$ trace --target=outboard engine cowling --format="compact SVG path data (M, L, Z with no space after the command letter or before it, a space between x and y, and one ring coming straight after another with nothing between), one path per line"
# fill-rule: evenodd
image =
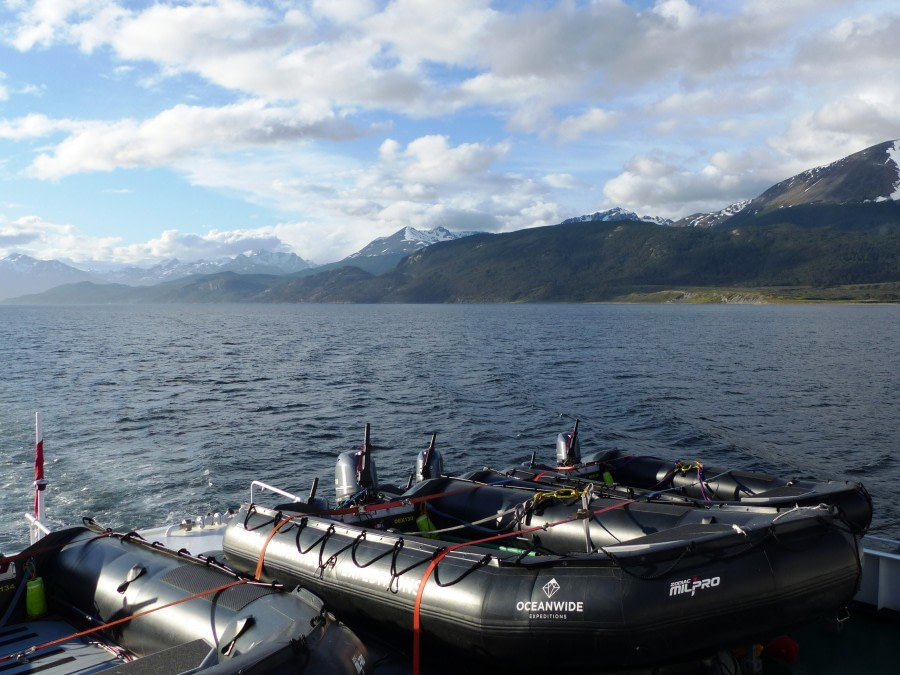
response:
M443 472L443 463L441 454L435 449L436 438L436 434L433 434L428 448L417 455L415 475L415 481L420 482L428 479L440 477Z
M577 435L578 427L578 420L576 420L572 433L561 433L557 435L556 450L556 458L558 466L572 466L581 462L580 451L580 446Z
M335 473L335 494L337 501L341 502L357 494L367 488L375 488L377 484L377 478L374 463L370 462L366 475L361 475L359 468L362 452L358 451L343 452L338 456Z
M377 474L371 451L372 447L369 439L370 425L366 424L364 442L360 450L341 453L338 457L335 472L335 493L338 504L366 489L376 489L378 485Z

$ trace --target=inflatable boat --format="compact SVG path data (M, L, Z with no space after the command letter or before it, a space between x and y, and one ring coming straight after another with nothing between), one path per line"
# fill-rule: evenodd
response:
M469 477L487 482L499 482L516 479L529 483L581 489L593 484L595 490L627 496L650 495L654 500L688 504L700 507L712 504L725 504L763 506L784 510L828 503L836 508L839 515L856 534L863 535L870 525L873 511L872 498L860 482L834 480L818 481L781 477L763 473L723 468L705 464L702 460L669 460L647 455L626 454L616 450L595 453L581 458L577 420L572 431L557 436L555 465L537 464L533 458L525 465L498 471L491 469L465 474Z
M367 435L361 450L339 456L335 484L339 507L329 509L317 498L269 507L253 503L225 529L223 546L226 563L260 579L307 586L348 622L359 619L412 637L414 665L423 648L435 654L458 654L512 671L597 671L676 662L737 645L747 645L792 626L841 612L858 588L861 570L857 536L836 506L825 503L782 509L746 503L705 503L701 509L692 504L656 500L647 495L624 496L595 492L591 483L582 488L522 485L514 481L498 484L441 475L440 459L432 446L417 458L416 483L404 491L379 484Z
M289 592L282 586L239 576L210 558L173 551L145 541L135 534L119 535L88 524L50 533L16 556L4 557L0 569L0 669L5 673L95 673L114 668L116 673L311 673L327 675L358 675L372 671L367 651L352 632L325 610L320 600L307 591Z

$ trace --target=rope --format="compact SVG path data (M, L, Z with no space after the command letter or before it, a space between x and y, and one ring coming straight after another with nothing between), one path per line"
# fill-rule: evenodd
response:
M336 509L312 513L300 513L290 516L282 517L274 526L267 536L261 547L254 575L254 580L259 581L262 577L266 551L270 543L280 529L288 523L298 518L303 519L313 516L318 517L326 517L336 515L361 514L367 514L386 509L426 502L435 499L471 491L484 486L477 483L468 487L437 494L408 499L398 500L381 504L372 504L360 508L356 507ZM346 547L329 558L329 561L322 561L322 555L324 551L324 541L320 552L320 563L319 567L322 571L325 566L340 553L344 551ZM244 528L249 530L248 524L250 513L255 508L251 505L244 523ZM273 519L253 529L258 529L278 519ZM306 553L300 549L298 532L297 546L301 553ZM490 518L496 518L496 514ZM279 515L284 516L280 511ZM329 536L325 536L326 541Z
M488 528L477 527L487 522L498 521L507 515L517 513L523 504L519 504L508 509L491 514L487 517L472 521L465 521L450 514L444 512L432 505L427 506L429 512L434 513L442 517L460 522L461 524L433 530L428 530L427 535L433 535L444 534L468 528L493 533L497 532ZM518 522L518 518L506 526L509 527Z
M306 513L302 515L320 517L328 517L344 515L367 515L383 510L422 503L441 498L467 492L484 486L483 483L472 481L474 485L440 493L408 498L396 499L386 502L368 504L361 506L353 506Z
M534 497L534 501L535 505L542 500L547 499L558 499L562 501L581 498L585 491L572 488L559 488L552 492L537 492Z

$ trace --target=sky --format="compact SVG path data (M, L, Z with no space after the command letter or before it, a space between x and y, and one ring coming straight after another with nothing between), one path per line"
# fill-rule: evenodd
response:
M0 0L0 259L14 252L86 266L90 261L148 266L166 259L210 260L254 250L289 251L320 265L338 260L404 227L505 232L544 225L614 207L670 219L722 209L797 173L900 136L900 4L894 0L382 0L144 0Z

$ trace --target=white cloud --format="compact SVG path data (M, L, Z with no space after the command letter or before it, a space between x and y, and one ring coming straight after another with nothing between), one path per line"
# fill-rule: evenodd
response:
M836 79L857 84L862 80L883 80L889 88L896 80L896 65L900 55L900 41L896 40L900 28L900 13L894 3L886 10L885 3L870 3L865 7L871 12L863 13L855 12L850 16L839 19L825 30L810 33L798 44L796 58L797 73L814 85L823 81L832 82Z
M724 115L743 114L772 111L791 99L790 93L781 88L777 88L770 83L761 83L749 88L744 82L731 86L720 86L695 90L673 92L660 101L650 106L649 110L654 114L663 115L676 115L682 117L699 117L719 118Z
M41 116L32 116L0 126L0 136L18 136L46 134L61 128L75 128L74 132L51 150L38 156L31 165L30 172L35 178L56 180L76 173L142 167L177 166L182 159L195 153L227 153L247 147L263 147L319 139L339 140L358 137L362 134L346 121L326 114L317 118L317 112L294 108L267 107L262 101L254 100L217 108L179 105L143 122L128 120L74 124L70 122L56 122Z
M320 262L331 262L358 250L376 237L390 234L408 225L425 229L441 225L456 229L499 230L538 224L529 210L537 203L549 202L547 189L525 178L500 172L495 165L509 150L508 145L452 144L446 136L424 136L404 145L390 138L381 144L373 161L336 157L306 145L289 154L273 152L237 164L224 157L191 155L178 164L192 184L216 190L288 213L304 213L304 217L280 226L278 237L296 247L299 255Z
M580 115L567 117L559 122L556 132L560 141L565 142L577 141L587 134L609 131L617 126L619 119L619 115L599 108L593 108Z
M376 12L376 6L373 0L313 0L313 9L316 15L326 18L337 23L351 24L362 20Z
M451 3L436 3L432 0L396 0L386 5L383 12L369 16L365 26L367 36L388 47L390 55L397 59L399 67L407 71L414 71L427 62L449 65L476 65L481 45L491 37L489 27L497 15L486 0L455 0Z
M173 231L129 248L104 241L105 250L133 256L167 251L219 249L261 236L292 244L303 256L327 262L403 226L459 225L496 231L545 224L595 208L574 200L590 198L590 186L605 185L606 206L622 206L642 213L675 217L699 210L717 209L804 169L898 135L900 98L895 70L900 56L900 15L894 2L827 0L696 2L688 0L499 3L481 0L438 3L428 0L313 0L304 4L245 0L166 0L138 3L108 0L8 0L0 37L35 61L80 49L72 68L99 65L97 77L114 97L140 86L153 88L128 115L59 97L59 81L30 86L42 92L41 107L15 107L22 84L42 79L4 68L0 89L7 117L0 120L0 141L23 144L27 152L10 152L3 170L32 158L30 177L59 181L61 194L69 176L145 167L169 168L192 186L222 191L271 210L282 225L240 232L229 242L222 228L198 235ZM64 236L48 225L48 238Z
M187 233L171 229L145 242L126 244L121 237L94 237L81 233L75 225L51 222L38 216L30 215L7 222L0 219L0 257L15 250L28 250L29 254L42 259L63 259L79 263L94 261L107 261L147 266L164 259L177 258L188 261L229 257L248 251L262 249L277 251L291 249L280 236L291 231L280 226L225 231L213 229L201 234Z
M490 147L474 143L467 143L454 147L450 147L447 136L431 135L416 139L409 144L403 154L408 161L402 169L402 175L409 180L442 183L471 178L489 170L492 164L500 160L508 151L508 146L501 144Z
M69 41L70 31L72 25L103 11L113 4L107 0L13 0L6 4L18 12L19 23L5 26L4 35L17 49L24 51L41 46L48 46L57 41Z
M583 189L588 186L585 182L579 179L575 175L568 173L557 173L553 174L548 174L543 177L544 182L552 188L563 189Z
M22 140L42 138L58 132L69 132L84 127L83 123L70 120L54 120L42 114L33 113L22 117L11 120L0 120L0 139L15 140Z
M80 234L74 225L49 221L37 215L27 215L8 221L0 220L0 252L27 251L31 254L43 259L58 259L62 258L77 259L85 259L96 253L116 244L120 239L113 237L94 237Z
M675 25L679 27L687 27L694 23L698 17L698 10L685 0L658 0L652 11L662 17L670 21Z
M232 256L252 250L264 249L269 250L283 250L285 246L269 227L258 229L240 229L225 231L212 229L203 234L183 233L173 229L164 231L160 236L145 243L120 247L115 253L116 257L123 257L123 254L136 261L178 258L182 260L213 259Z
M832 100L814 111L802 114L791 121L784 133L770 139L770 145L790 160L785 166L793 173L831 162L875 144L900 137L900 91L877 88L869 91L860 90Z
M585 117L568 115L560 130L565 139L586 124L585 131L609 129L609 121L602 113L598 98L612 91L636 91L664 79L701 77L730 68L776 45L796 12L760 12L753 3L743 14L704 12L681 0L662 1L650 12L639 12L616 0L604 0L584 6L564 2L554 6L523 5L497 11L485 0L463 0L443 4L422 0L398 0L379 7L369 2L319 2L298 8L256 4L239 0L211 0L197 4L157 3L138 9L103 0L62 3L39 0L34 9L20 13L18 48L25 50L57 41L77 43L87 52L109 45L121 60L157 63L163 74L196 73L210 82L242 95L281 101L301 101L321 107L388 110L407 115L439 115L463 106L498 105L521 121L527 107L551 110L572 102L590 111ZM519 123L518 130L541 131Z
M693 213L716 211L740 200L756 196L765 188L787 176L777 177L759 170L760 166L770 169L764 153L741 157L722 151L713 154L704 166L697 168L677 165L649 155L636 156L626 164L622 173L607 182L602 190L608 202L604 206L620 206L638 213L676 219Z
M41 234L40 229L33 227L29 227L24 223L15 222L7 224L0 224L0 257L4 257L18 248L32 245L40 240Z

